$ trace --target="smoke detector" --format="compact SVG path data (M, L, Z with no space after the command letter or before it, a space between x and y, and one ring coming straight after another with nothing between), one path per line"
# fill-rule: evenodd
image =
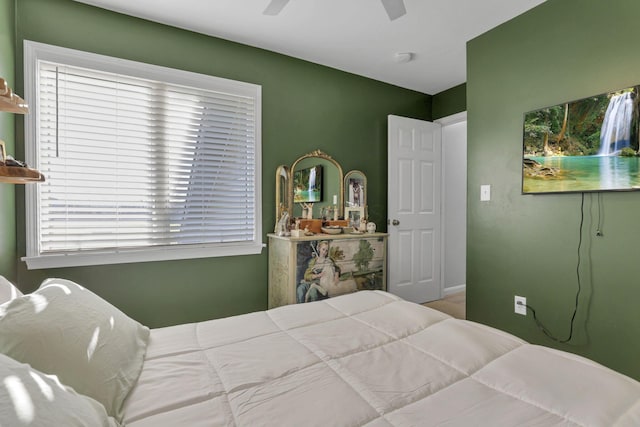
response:
M398 63L405 63L409 62L413 60L415 56L415 54L411 52L399 52L395 54L395 61Z

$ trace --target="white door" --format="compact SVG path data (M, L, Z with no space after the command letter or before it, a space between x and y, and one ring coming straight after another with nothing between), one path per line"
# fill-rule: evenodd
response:
M408 118L390 115L388 119L388 210L389 226L388 276L387 281L389 291L407 300L419 303L441 299L441 269L440 264L441 248L441 128L439 124Z

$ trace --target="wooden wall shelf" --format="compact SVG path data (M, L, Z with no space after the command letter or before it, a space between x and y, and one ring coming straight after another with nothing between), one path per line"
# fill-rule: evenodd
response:
M28 167L22 163L18 162L6 155L6 153L4 141L0 140L0 183L24 184L45 181L44 175L37 170ZM24 99L14 93L7 83L5 79L0 78L0 111L21 114L27 114L29 111L28 105Z
M24 99L14 93L12 89L8 85L5 79L0 78L0 111L10 112L20 114L27 114L29 111L28 105Z
M21 184L46 181L44 175L37 170L22 165L18 162L16 162L6 156L4 141L0 140L0 183L6 183Z

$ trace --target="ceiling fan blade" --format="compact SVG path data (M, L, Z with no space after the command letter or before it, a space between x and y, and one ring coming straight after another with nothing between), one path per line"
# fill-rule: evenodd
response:
M403 0L381 0L384 7L388 15L390 20L392 21L406 14L406 9Z
M265 10L263 12L264 15L268 15L273 16L278 15L281 11L287 4L290 0L271 0L269 4Z

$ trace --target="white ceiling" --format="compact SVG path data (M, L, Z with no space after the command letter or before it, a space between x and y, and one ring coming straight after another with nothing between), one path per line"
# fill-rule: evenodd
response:
M407 14L391 22L379 0L291 0L278 16L267 16L262 14L270 0L75 0L80 2L165 24L277 52L428 94L436 94L466 81L466 42L496 26L544 2L544 0L404 0ZM415 59L406 63L397 63L394 55L399 52L412 52Z

